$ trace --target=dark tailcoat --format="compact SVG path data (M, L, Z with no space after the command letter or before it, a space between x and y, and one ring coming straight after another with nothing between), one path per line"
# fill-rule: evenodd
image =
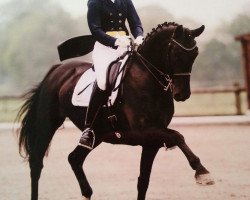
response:
M88 0L88 11L87 15L88 23L90 30L95 39L104 45L114 47L115 42L116 38L113 37L106 34L106 32L111 31L125 31L128 36L129 34L128 30L125 24L126 20L127 20L132 34L134 38L143 35L143 30L141 22L139 17L131 0L115 0L114 4L111 0Z

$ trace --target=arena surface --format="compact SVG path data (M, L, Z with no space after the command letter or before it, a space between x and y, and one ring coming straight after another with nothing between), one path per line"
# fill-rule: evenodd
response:
M198 126L180 125L174 125L173 128L181 132L185 137L187 143L190 147L200 158L202 162L211 172L215 180L216 184L212 186L199 186L195 184L194 178L194 172L190 167L182 152L178 148L166 152L162 147L157 156L153 168L150 184L147 195L147 200L185 200L189 199L196 200L250 200L250 125L244 125L229 124L225 125L203 125ZM88 156L84 165L87 176L94 191L92 198L94 200L134 200L137 196L137 178L139 174L139 165L140 161L141 147L133 147L121 145L113 145L103 143ZM49 155L44 161L44 167L40 181L40 200L81 200L80 191L76 180L67 161L67 156L74 148L80 136L80 131L74 128L67 128L58 130L51 144ZM0 200L25 200L30 199L30 188L29 167L27 163L22 160L18 153L17 141L11 130L0 130Z

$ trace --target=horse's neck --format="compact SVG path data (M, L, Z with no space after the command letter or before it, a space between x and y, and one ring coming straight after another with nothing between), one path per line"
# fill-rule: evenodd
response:
M142 48L138 49L138 53L144 58L142 60L135 52L132 56L131 60L131 64L127 73L124 86L126 95L128 98L132 95L134 95L134 99L139 99L143 100L143 96L147 96L147 98L152 100L154 98L155 102L162 98L162 96L166 94L166 92L164 92L160 83L159 71L166 73L167 71L167 67L164 59L165 59L169 47L167 45L170 40L170 37L165 38L165 41L159 41L162 37L152 36L152 38L148 38L146 42ZM172 95L169 90L167 93L168 98L172 99Z
M154 35L150 36L147 37L145 42L138 51L143 57L160 70L164 72L166 72L166 68L169 66L166 66L166 59L168 51L169 45L173 32L172 28L168 30L165 30L161 32L160 31L155 33Z
M171 113L173 113L173 100L172 95L170 91L164 91L152 75L145 66L141 64L139 60L135 56L131 65L128 70L123 86L123 105L122 109L129 123L131 128L140 128L149 126L157 126L158 123L164 124L164 122L171 120L166 116L171 116Z
M150 124L154 126L160 123L164 124L165 122L169 122L171 119L174 111L174 107L172 94L171 90L165 91L163 89L159 83L154 76L150 72L145 65L144 66L139 58L133 55L131 64L128 69L127 74L124 80L123 89L123 111L128 120L131 127L142 127L146 126ZM149 62L160 71L165 72L167 66L164 66L164 57L167 56L165 51L168 51L168 47L167 43L170 39L170 36L165 38L164 44L160 41L161 37L157 38L157 33L153 33L152 36L146 37L144 44L137 51ZM168 34L172 36L172 33Z
M152 95L156 92L159 91L160 94L163 91L161 83L160 85L161 77L159 77L159 70L155 68L154 67L154 66L150 64L139 55L135 53L134 53L131 58L127 73L125 80L125 87L130 89L127 90L130 91L134 91L139 97L141 92L141 91L146 93L148 95Z

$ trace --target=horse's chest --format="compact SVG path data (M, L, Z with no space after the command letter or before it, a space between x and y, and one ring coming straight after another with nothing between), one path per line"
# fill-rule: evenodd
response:
M126 104L123 108L126 118L129 123L130 127L134 129L146 129L152 127L164 126L163 125L166 120L166 116L171 115L167 113L166 114L166 109L164 109L160 106L155 104L153 98L150 102L141 100L141 103L136 104L132 105Z

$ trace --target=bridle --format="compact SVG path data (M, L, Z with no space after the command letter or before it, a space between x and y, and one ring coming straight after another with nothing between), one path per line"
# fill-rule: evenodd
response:
M163 72L156 67L144 57L137 51L136 51L134 47L131 47L132 50L140 59L143 65L149 72L160 86L164 91L168 91L170 89L172 93L172 80L169 75ZM184 46L173 38L172 36L168 45L169 49L171 50L172 42L173 42L184 50L187 51L191 51L195 49L196 48L196 44L193 46L189 48ZM174 73L173 76L190 76L191 74L191 72L186 72L182 73ZM163 83L163 82L159 80L158 76L149 68L155 69L154 70L159 74L159 76L163 77L166 82L167 83ZM166 56L169 57L169 56L170 55ZM150 68L149 67L147 66L150 66Z
M166 74L157 68L150 62L139 53L140 52L135 51L135 53L141 61L143 65L153 77L156 81L162 88L164 91L168 91L169 87L170 88L172 92L172 80L168 74ZM149 66L155 70L160 76L162 76L167 83L166 85L159 80L158 76L156 76L148 66Z
M172 41L183 49L187 51L191 51L195 49L196 48L196 44L192 47L189 48L184 46L180 43L174 39L172 37L171 40Z
M183 50L187 51L191 51L195 49L197 47L196 43L191 47L186 47L182 45L182 44L177 41L172 37L169 44L170 47L171 45L170 43L173 42L183 49ZM183 73L174 73L173 76L191 76L191 72L185 72Z

